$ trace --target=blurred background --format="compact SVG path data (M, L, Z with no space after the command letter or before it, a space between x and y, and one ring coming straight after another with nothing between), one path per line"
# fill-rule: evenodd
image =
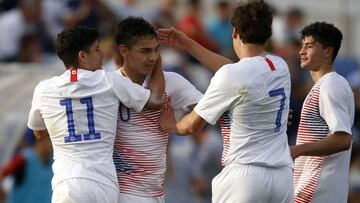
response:
M58 33L67 26L82 25L98 29L101 34L101 48L105 54L103 69L115 70L113 42L113 33L116 22L129 16L141 16L150 21L156 28L174 26L181 30L204 46L229 58L237 60L232 48L230 17L233 8L239 1L209 0L6 0L0 0L0 171L0 202L34 202L40 202L39 195L43 196L43 202L49 202L51 173L51 157L51 151L48 147L48 142L36 143L30 129L25 128L34 86L41 80L59 74L64 71L63 65L55 55L54 42ZM291 72L292 84L291 107L294 111L292 125L288 129L289 144L295 144L296 135L302 103L307 93L313 84L308 72L299 68L299 55L300 39L299 32L303 26L315 21L326 21L335 24L344 34L341 50L335 62L335 70L348 80L354 91L356 102L356 116L353 131L354 144L351 163L349 199L350 203L360 202L360 156L359 149L360 119L360 0L264 0L274 7L273 36L267 46L269 51L283 57L288 63ZM170 137L168 160L168 167L165 186L166 201L172 203L211 202L210 180L221 170L220 161L222 149L222 141L218 128L209 126L205 131L196 136L182 137L174 135ZM165 70L178 72L193 83L203 93L206 89L212 75L193 58L185 53L163 46L161 53ZM44 174L36 178L33 185L22 185L25 175L24 164L31 164L34 170L32 174ZM14 187L21 187L19 193L14 193ZM26 196L21 196L21 200L17 199L22 191ZM36 189L35 185L43 189Z

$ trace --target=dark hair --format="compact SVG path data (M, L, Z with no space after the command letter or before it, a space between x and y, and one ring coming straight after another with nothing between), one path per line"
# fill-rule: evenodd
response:
M301 34L302 40L306 37L311 36L314 38L315 42L319 42L324 48L332 47L333 49L332 61L334 61L337 55L340 48L342 39L342 35L341 31L332 24L325 22L316 22L307 26L302 29Z
M244 43L265 44L272 34L272 25L273 15L272 10L268 4L261 0L262 1L252 1L247 3L243 3L236 7L234 11L232 16L231 23L235 30L239 35L240 38Z
M137 41L145 38L146 37L157 38L155 28L148 22L144 19L140 17L129 17L119 22L116 27L115 35L115 39L116 45L124 44L127 48L131 48Z
M57 37L55 45L56 49L56 52L58 56L63 62L66 67L73 66L78 66L78 54L80 51L84 51L87 53L89 53L91 45L96 41L99 40L99 32L96 30L91 28L80 26L75 26L63 30Z

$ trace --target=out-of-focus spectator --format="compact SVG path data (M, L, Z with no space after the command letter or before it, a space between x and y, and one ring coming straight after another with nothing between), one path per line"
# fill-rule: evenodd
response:
M200 17L201 15L201 9L202 7L201 0L188 0L189 8L187 12L178 22L178 28L182 31L188 36L200 44L208 49L212 50L216 50L216 46L214 42L209 38L204 26Z
M195 202L194 195L191 190L192 174L192 162L191 158L192 152L194 148L194 144L190 137L176 136L172 135L169 141L167 161L168 162L165 181L165 202L174 203L191 203Z
M147 20L152 21L153 21L154 17L155 17L155 13L149 9L142 9L142 8L138 6L138 4L137 0L117 0L119 1L117 5L113 7L113 11L118 18L123 19L131 16L142 17Z
M20 0L1 0L0 3L0 12L3 11L7 11L12 9L16 7Z
M40 34L41 18L41 0L21 0L18 8L15 8L2 14L0 17L0 37L1 41L0 46L0 61L15 57L19 50L20 41L23 35L29 33L36 33Z
M37 35L33 34L27 34L29 35L25 35L21 38L20 45L20 49L16 57L15 61L23 63L41 63L43 59L42 58L42 46L41 41Z
M222 144L222 140L220 136L220 132L214 129L208 128L204 128L204 130L200 132L193 136L195 141L194 158L192 161L193 165L192 167L193 171L192 180L192 186L199 203L207 203L211 202L212 191L211 184L212 179L222 170L221 161L222 150L223 148Z
M285 16L278 16L274 17L273 22L273 32L272 39L274 51L279 55L282 56L286 55L286 50L284 50L284 46L285 47L287 43L294 41L300 41L300 31L303 25L303 21L304 17L303 11L298 8L291 8L286 12Z
M216 42L218 48L218 52L227 57L231 59L236 59L236 56L233 50L232 38L231 36L233 29L231 25L230 19L231 13L231 6L229 2L224 0L220 1L216 4L216 10L217 16L211 19L208 23L207 28L210 38Z
M109 8L105 1L99 0L44 0L43 4L44 10L44 20L51 34L53 40L55 40L57 36L65 27L69 27L77 25L81 25L96 28L102 33L103 29L108 29L111 25L115 17L113 13Z
M352 155L350 168L349 179L349 190L348 203L356 203L360 202L360 149L360 145L354 145L352 151Z
M52 148L49 136L42 139L35 141L35 145L32 147L27 147L14 156L12 160L1 169L0 176L0 181L2 181L4 177L11 175L14 179L14 183L6 199L6 202L11 203L46 203L51 202L52 189L51 188L51 179L53 175L52 168Z

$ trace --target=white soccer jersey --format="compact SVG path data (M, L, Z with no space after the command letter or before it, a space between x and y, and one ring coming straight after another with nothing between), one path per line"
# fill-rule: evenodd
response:
M122 105L120 105L117 127L117 134L114 149L114 160L116 167L121 194L122 193L140 196L152 197L164 195L163 189L164 175L166 168L166 152L168 140L168 133L164 132L159 125L159 121L161 110L153 110L145 109L141 112L137 112ZM203 95L189 82L177 73L168 72L164 72L165 80L165 87L166 95L171 98L171 104L172 108L185 110L189 105L196 104ZM148 81L145 80L143 86L147 85Z
M224 143L223 156L222 164L227 165L232 163L245 164L249 164L272 167L293 166L288 145L286 132L287 126L287 117L289 110L290 89L291 87L288 67L284 60L276 56L268 55L265 57L260 56L244 58L237 63L225 65L216 72L204 96L195 108L194 111L210 124L215 124L222 114L228 112L220 121Z
M53 168L54 176L52 180L53 189L60 182L70 178L85 178L94 180L118 189L115 169L112 156L115 136L117 113L120 101L126 105L139 111L142 110L150 95L150 91L138 85L133 83L128 79L113 72L107 72L100 70L93 72L85 70L79 69L77 74L78 82L70 82L70 70L66 70L64 74L40 82L35 89L28 122L29 129L38 130L48 129L54 150L54 159Z
M323 76L312 88L303 104L300 123L297 136L297 144L310 143L321 140L330 134L339 131L343 131L351 134L351 128L353 124L354 116L354 97L351 89L347 81L341 76L334 72L332 72ZM348 183L349 161L350 161L351 149L348 150L327 156L302 156L296 159L295 164L294 177L295 201L300 203L311 202L317 203L328 202L347 203Z

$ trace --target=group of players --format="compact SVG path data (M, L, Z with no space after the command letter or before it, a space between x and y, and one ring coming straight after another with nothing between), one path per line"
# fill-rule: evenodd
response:
M264 45L272 35L272 9L262 1L253 1L236 6L231 22L234 29L232 35L234 49L240 60L235 63L226 58L206 49L175 28L155 30L145 19L130 17L118 23L115 35L117 51L123 60L123 65L115 72L106 72L100 69L103 54L99 47L99 34L96 30L78 26L66 29L57 36L56 50L59 57L64 63L67 70L61 75L40 82L35 89L28 121L28 125L39 139L50 136L54 151L52 187L53 191L52 202L103 202L160 203L164 202L163 184L166 167L166 154L169 132L181 135L195 134L207 124L220 124L224 143L222 162L224 169L212 180L212 201L225 203L240 202L248 203L261 202L331 202L342 203L347 201L348 173L352 140L351 132L354 116L354 99L352 91L346 80L334 71L333 62L340 48L342 33L330 23L317 22L305 27L301 32L302 42L300 53L302 68L308 69L315 84L304 101L296 146L289 147L286 134L291 83L289 70L285 61L277 56L266 53ZM162 71L159 44L177 48L188 52L207 68L215 73L204 95L183 77L175 73ZM174 109L181 109L191 111L179 121L175 120Z

